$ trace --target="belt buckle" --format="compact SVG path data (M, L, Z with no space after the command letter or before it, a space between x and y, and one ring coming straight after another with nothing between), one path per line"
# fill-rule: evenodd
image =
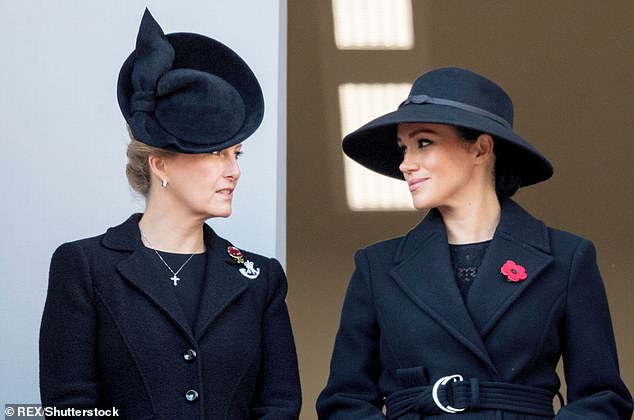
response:
M462 376L458 374L453 375L445 376L436 381L432 389L432 397L435 403L442 411L453 414L460 412L465 410L465 408L460 408L460 409L449 406L449 405L445 406L441 403L438 397L438 390L441 385L443 386L447 384L449 381L453 380L453 382L462 381L464 380Z

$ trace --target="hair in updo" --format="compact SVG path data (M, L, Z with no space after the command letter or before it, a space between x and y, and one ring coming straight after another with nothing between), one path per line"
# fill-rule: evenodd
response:
M522 177L515 168L512 163L516 160L515 155L512 149L508 147L504 141L498 141L496 137L492 136L494 144L495 165L494 168L495 188L497 197L500 202L507 198L513 196L522 185ZM468 142L475 142L481 134L487 134L481 131L458 126L452 126L459 136L464 140Z
M147 145L137 140L130 136L131 140L128 145L126 153L128 160L126 167L126 174L130 187L136 192L146 197L149 192L152 178L151 170L149 164L149 158L151 155L159 157L171 157L177 153L163 149Z

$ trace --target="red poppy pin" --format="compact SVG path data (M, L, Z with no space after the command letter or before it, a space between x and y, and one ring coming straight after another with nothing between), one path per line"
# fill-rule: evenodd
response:
M508 282L517 282L527 279L527 274L525 268L511 260L507 260L505 264L501 268L501 273L506 276Z
M239 264L244 264L244 257L241 251L237 248L233 246L229 246L227 249L228 254Z

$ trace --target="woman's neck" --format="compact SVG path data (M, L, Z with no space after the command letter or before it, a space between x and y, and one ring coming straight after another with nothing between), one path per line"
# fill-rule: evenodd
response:
M469 201L460 206L438 208L441 214L446 228L448 240L449 244L467 244L487 241L492 239L500 219L501 213L501 207L495 194L491 195L488 194L479 200Z
M203 240L203 228L204 220L194 218L149 201L143 216L139 222L139 227L142 234L144 244L148 247L162 251L174 253L193 253L205 251Z

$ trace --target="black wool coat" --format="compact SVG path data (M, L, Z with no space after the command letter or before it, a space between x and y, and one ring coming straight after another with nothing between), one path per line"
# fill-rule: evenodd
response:
M329 381L317 401L319 419L381 419L386 417L381 410L387 404L387 419L470 419L543 420L555 414L516 413L517 397L511 398L504 409L480 409L476 406L459 413L445 413L432 401L429 390L443 377L459 373L463 377L468 401L482 400L470 381L502 383L508 388L518 385L532 387L545 395L548 411L561 384L554 368L562 356L567 386L567 405L556 414L555 419L602 420L631 419L632 399L620 377L614 338L605 291L596 262L594 247L590 242L568 233L546 227L510 199L503 203L501 219L465 301L459 292L452 267L445 227L438 211L433 210L406 236L379 243L358 251L355 257L356 269L350 281L332 357ZM523 281L509 282L500 270L508 259L523 266L529 276ZM427 397L414 393L412 404L401 411L389 404L397 394L408 389L427 389ZM452 406L447 393L440 404L458 409L465 407L459 403Z
M230 243L216 235L208 225L204 226L204 239L207 249L206 276L197 323L193 329L189 325L170 282L168 270L159 262L151 260L141 241L138 223L141 215L134 215L121 225L111 228L103 235L61 245L54 254L51 263L48 291L40 332L40 387L43 406L118 409L120 419L184 419L297 419L301 400L296 353L285 300L287 285L283 270L278 261L243 251L246 260L253 262L260 273L254 280L246 277L238 271L244 267L229 256L227 249Z

